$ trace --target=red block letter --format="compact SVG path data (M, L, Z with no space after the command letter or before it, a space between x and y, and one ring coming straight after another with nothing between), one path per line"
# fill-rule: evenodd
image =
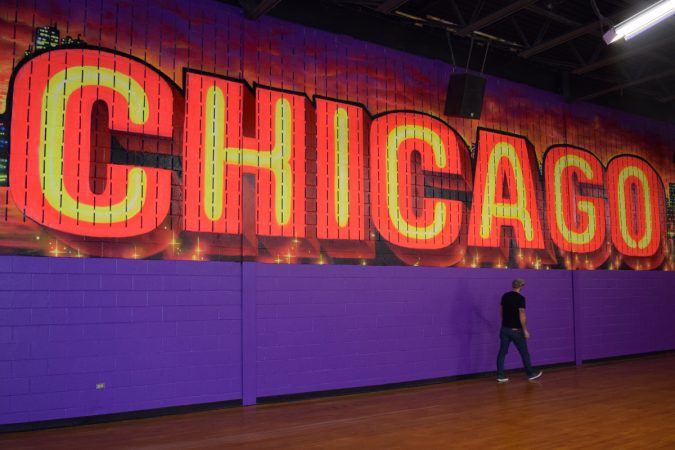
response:
M539 214L535 187L536 161L524 138L480 129L478 143L473 200L468 239L471 246L488 247L496 248L502 246L502 231L505 226L511 226L514 231L514 236L519 248L526 249L544 249L545 245Z
M365 161L365 112L361 107L318 98L316 102L317 126L317 237L321 239L366 240L364 171Z
M114 164L108 164L107 182L100 193L93 192L91 186L91 117L95 102L104 102L109 112L109 126L110 130L160 137L171 137L172 126L173 94L170 86L160 75L141 63L123 56L96 50L57 50L38 56L22 67L17 74L13 90L10 181L12 195L18 207L31 219L57 230L85 236L112 237L134 236L154 230L166 217L170 203L171 171Z
M626 257L625 262L635 269L649 269L657 267L663 259L665 228L665 194L661 180L652 167L641 159L631 156L620 156L611 160L607 169L607 179L610 210L612 242L617 250Z
M464 205L461 201L436 198L425 198L424 171L457 176L466 181L465 155L460 150L454 133L446 124L429 116L413 113L389 113L374 120L371 129L371 174L372 214L375 225L384 238L394 245L414 249L443 249L452 245L458 238L463 221Z
M604 251L597 255L591 255L602 249L606 241L605 199L582 194L582 188L587 187L599 190L604 186L603 167L599 160L588 151L568 146L558 146L550 149L546 154L544 164L544 171L546 183L547 215L552 239L562 252L585 254L584 261L568 258L566 260L568 268L583 268L592 269L603 263L609 255L609 251Z
M186 87L186 120L184 146L184 209L186 230L238 234L242 232L242 173L256 174L257 198L256 234L264 236L305 237L305 119L307 99L302 96L260 88L256 89L255 137L245 136L244 85L240 83L188 72Z

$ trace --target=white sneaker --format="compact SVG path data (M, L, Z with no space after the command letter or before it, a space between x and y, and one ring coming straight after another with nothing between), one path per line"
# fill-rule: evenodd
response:
M538 371L538 372L529 377L528 376L528 380L532 381L537 379L542 376L543 372L544 371Z
M509 380L509 378L503 377L501 378L497 378L498 383L502 383L510 381Z

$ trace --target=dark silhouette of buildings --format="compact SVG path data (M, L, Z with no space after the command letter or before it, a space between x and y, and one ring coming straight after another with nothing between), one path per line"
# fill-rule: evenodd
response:
M8 186L8 175L9 153L9 129L4 116L0 116L0 186Z
M35 33L34 41L24 53L24 57L29 57L35 53L61 47L73 47L86 45L86 42L81 39L81 35L79 33L75 39L69 35L65 36L61 40L59 28L55 25L40 27L36 28Z
M35 36L34 45L35 51L40 51L58 47L60 40L60 33L57 27L54 25L52 26L38 27L35 31Z

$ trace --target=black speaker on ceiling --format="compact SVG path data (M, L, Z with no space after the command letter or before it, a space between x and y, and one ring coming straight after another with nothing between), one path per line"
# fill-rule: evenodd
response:
M444 111L446 115L475 119L480 119L483 102L483 98L485 89L486 79L482 77L466 73L451 75L450 78Z

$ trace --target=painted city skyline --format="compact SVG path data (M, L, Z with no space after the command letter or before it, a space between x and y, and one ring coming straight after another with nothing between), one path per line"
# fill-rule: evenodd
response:
M78 12L77 3L52 0L35 12L30 6L0 5L2 28L13 30L11 39L0 45L0 107L5 108L12 70L43 52L63 47L73 47L109 49L121 55L131 55L171 79L182 94L185 70L193 70L238 80L254 85L295 92L310 99L319 96L362 105L368 115L376 117L395 111L414 111L440 119L451 127L470 148L475 146L479 128L524 137L531 143L541 178L544 153L552 146L564 144L585 149L595 155L605 167L616 156L632 155L645 160L656 170L665 187L668 230L673 234L675 174L672 158L673 126L587 104L568 105L558 96L499 79L489 78L481 121L448 117L443 114L443 94L447 87L447 76L453 69L446 64L417 57L345 37L305 28L266 17L254 22L244 20L239 9L205 0L186 6L177 1L160 4L150 0L143 2L119 2L114 5L89 6L86 20ZM161 246L125 245L125 257L167 255ZM90 243L71 243L62 251L91 254ZM169 241L190 240L191 252L204 246L207 238L197 241L174 235ZM132 17L154 17L146 28L135 26ZM113 143L124 154L127 143L112 135ZM6 114L0 117L0 136L6 123ZM170 166L180 163L180 156L173 154ZM7 212L11 207L10 195L5 193ZM0 146L0 185L2 181L2 150ZM116 24L107 23L105 17L116 17ZM95 256L107 256L106 251L96 250ZM105 166L111 160L96 162ZM278 255L270 253L272 262Z

